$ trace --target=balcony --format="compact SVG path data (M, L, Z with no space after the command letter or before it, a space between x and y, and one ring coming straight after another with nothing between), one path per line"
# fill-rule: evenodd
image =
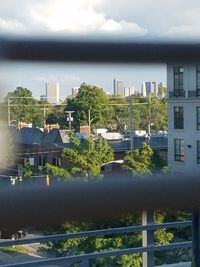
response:
M169 98L185 98L185 90L173 90L175 91L170 91L169 94Z
M188 98L199 98L200 96L200 89L195 89L197 90L189 90L188 93Z

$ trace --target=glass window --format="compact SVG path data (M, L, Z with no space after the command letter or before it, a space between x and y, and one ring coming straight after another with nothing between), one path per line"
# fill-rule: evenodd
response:
M183 129L184 127L184 112L183 107L174 107L174 129Z
M197 164L200 164L200 141L197 141Z
M183 163L184 159L184 140L182 139L174 139L174 160L177 161L182 161Z
M200 130L200 107L196 107L196 126L197 130Z
M184 68L179 66L175 66L177 67L174 67L174 88L175 92L176 90L180 91L178 90L182 91L183 89L183 78Z
M200 65L197 65L196 70L196 89L199 90L200 88Z

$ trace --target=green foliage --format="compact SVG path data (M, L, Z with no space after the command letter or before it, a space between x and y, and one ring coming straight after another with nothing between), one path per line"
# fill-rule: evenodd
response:
M68 180L71 180L71 177L69 173L66 169L58 167L55 166L48 163L45 166L45 172L51 175L61 177L59 178L64 178Z
M126 153L126 155L124 159L124 168L128 170L132 171L133 176L139 176L146 175L150 175L153 168L152 161L153 151L149 145L145 142L144 141L141 151L137 150L139 149L134 150L133 159L130 151Z
M68 98L66 110L71 110L76 112L73 115L74 118L73 123L74 128L77 129L82 125L88 125L88 112L90 109L92 123L92 127L101 127L106 125L106 119L104 115L103 117L103 111L105 110L106 106L108 103L108 99L103 89L83 83L80 87L80 89L78 93L75 98L69 99Z
M9 105L10 107L10 120L11 122L20 123L18 122L32 123L34 127L43 127L43 119L44 121L42 107L46 107L50 108L48 103L46 102L37 101L37 100L33 98L32 93L29 89L21 87L17 87L14 91L15 92L9 92L6 97L4 103L5 101L4 105ZM8 106L6 108L7 112L8 110Z
M69 165L67 169L72 176L85 177L99 177L101 172L101 167L106 163L113 160L114 156L113 151L105 139L101 138L94 140L91 138L81 141L73 136L71 136L70 141L73 147L69 148L66 148L63 150L62 157L67 161Z
M23 167L23 175L26 177L30 177L33 173L33 167L28 163L26 163Z
M92 237L77 238L68 240L64 240L55 242L48 242L48 250L60 256L71 255L96 252L111 251L117 249L123 249L133 247L140 247L142 244L142 233L127 233L129 234L117 235L112 235ZM113 221L109 223L102 223L98 224L92 223L81 223L69 222L62 225L60 229L58 229L58 233L67 233L85 231L97 229L107 229L117 227L123 227L137 225L141 224L141 216L136 216L131 215L121 218L117 221ZM103 266L108 265L113 266L120 266L124 267L131 266L129 267L136 266L140 267L142 263L142 258L141 254L133 254L129 255L124 255L120 257L100 258L99 259L91 260L91 264L95 264L97 266ZM155 234L155 244L167 244L172 241L173 235L165 230L157 230ZM156 213L155 216L155 223L162 223L164 220L164 214Z

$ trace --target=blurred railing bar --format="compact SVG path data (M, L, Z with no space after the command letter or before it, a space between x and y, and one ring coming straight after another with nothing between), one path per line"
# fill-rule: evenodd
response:
M107 229L89 231L85 231L81 232L64 234L50 235L42 237L32 238L26 238L14 240L10 241L11 240L5 241L0 241L0 247L8 246L13 245L27 244L36 243L48 242L51 241L51 242L61 240L74 238L87 237L102 236L116 234L120 234L138 232L146 230L156 230L166 228L170 228L185 227L192 226L192 222L190 221L183 221L179 222L175 222L158 224L152 224L136 226Z
M0 59L22 61L41 61L64 62L82 62L86 63L90 62L101 63L128 63L139 62L144 63L151 62L155 63L178 62L200 62L200 43L166 42L161 42L157 40L153 41L124 42L104 41L95 40L84 41L68 39L61 39L57 40L48 38L44 39L30 38L23 39L15 38L2 38L0 40Z
M58 263L63 263L81 261L98 258L109 257L114 256L118 256L136 253L140 253L154 251L159 251L175 249L184 248L190 248L192 247L192 243L193 242L189 241L188 242L174 243L173 244L161 245L142 247L134 248L130 248L119 250L115 250L107 252L97 252L88 254L62 257L58 258L53 258L41 260L17 263L11 264L1 265L1 267L9 267L16 266L14 267L21 266L30 266L28 267L37 266L41 266L49 264Z

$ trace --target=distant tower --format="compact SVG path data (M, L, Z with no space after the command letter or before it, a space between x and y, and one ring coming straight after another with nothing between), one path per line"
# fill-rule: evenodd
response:
M59 83L46 83L46 98L49 103L54 104L58 104L60 100L59 99Z
M147 94L146 89L146 84L143 80L141 88L141 95L145 97L146 97Z
M135 90L134 86L129 86L131 87L124 87L124 97L128 97L135 94Z
M123 97L124 97L124 88L123 81L121 80L119 80L115 78L114 81L114 95L119 95Z
M72 90L72 96L74 97L78 94L80 87L73 87Z
M157 87L156 82L144 82L142 83L141 92L142 96L149 96L153 94L156 96L157 94Z

